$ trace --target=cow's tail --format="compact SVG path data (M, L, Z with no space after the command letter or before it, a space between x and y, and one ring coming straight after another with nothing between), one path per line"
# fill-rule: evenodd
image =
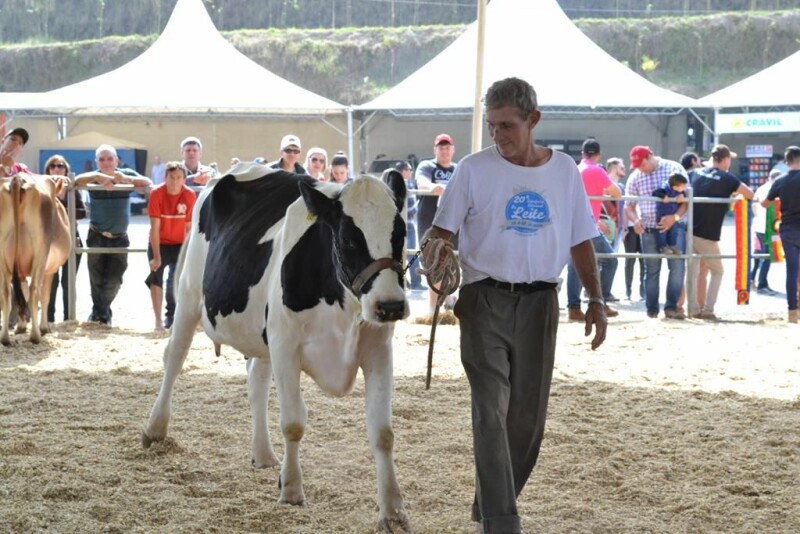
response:
M21 176L18 174L11 178L11 193L14 210L14 226L16 234L15 241L18 248L20 241L22 202L22 191L23 185ZM22 287L19 275L18 264L17 266L15 257L12 280L13 294L18 307L18 317L21 322L27 322L30 318L27 302Z

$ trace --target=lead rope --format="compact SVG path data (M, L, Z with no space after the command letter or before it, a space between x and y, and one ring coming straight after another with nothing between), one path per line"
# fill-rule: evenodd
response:
M432 372L433 352L437 322L440 308L448 296L454 293L460 285L460 270L457 258L450 243L440 238L428 238L420 248L420 252L429 248L420 259L420 266L417 271L422 275L426 276L428 287L438 295L432 319L427 363L426 390L430 388ZM433 284L439 284L438 290Z

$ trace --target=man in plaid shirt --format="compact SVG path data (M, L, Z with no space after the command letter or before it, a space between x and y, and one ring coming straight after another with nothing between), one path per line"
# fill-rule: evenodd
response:
M678 225L677 247L685 253L686 228L682 218L687 209L687 204L681 204L676 214L662 217L660 221L656 220L656 201L627 201L625 207L625 213L628 220L633 222L633 229L641 238L642 250L644 254L658 254L657 238L658 232L666 232L674 225ZM648 146L634 146L630 152L630 168L635 169L629 177L626 188L626 194L630 196L648 197L672 175L678 173L687 176L683 166L676 162L655 156ZM665 317L672 319L685 319L685 315L676 308L683 288L685 269L685 261L681 258L667 258L667 264L669 271L664 309ZM646 258L645 263L645 298L648 317L657 318L659 311L660 272L663 258Z

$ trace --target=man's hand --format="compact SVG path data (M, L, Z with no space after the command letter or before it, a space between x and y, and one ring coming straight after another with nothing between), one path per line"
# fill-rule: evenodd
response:
M132 183L132 179L128 176L118 171L115 171L113 182L116 184L130 184Z
M431 190L435 195L440 196L444 193L445 188L441 185L437 184L434 184Z
M641 235L645 233L645 229L644 224L641 219L639 219L633 224L633 229L635 233Z
M601 220L602 221L598 221L597 226L601 233L605 235L609 233L609 228L607 224L603 221Z
M101 175L97 177L96 182L100 185L106 190L113 190L115 184L114 177L109 176L105 175Z
M657 226L660 232L663 233L669 231L672 226L677 222L674 215L664 215L660 220Z
M161 262L160 258L154 258L149 261L150 268L152 272L157 271L161 264Z
M592 331L592 325L595 325L595 335L591 343L592 350L596 350L606 339L607 325L607 319L604 305L592 301L589 305L585 314L585 336L589 336Z
M426 270L431 272L441 268L445 265L448 257L447 251L453 252L453 244L448 240L440 237L430 236L428 240L427 244L422 252L422 263Z
M196 185L206 185L210 178L209 172L205 171L201 171L193 176L193 183Z

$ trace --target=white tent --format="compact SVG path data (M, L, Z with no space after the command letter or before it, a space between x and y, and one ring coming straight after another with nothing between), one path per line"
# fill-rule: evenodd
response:
M790 56L751 76L720 90L699 99L699 103L704 107L719 108L749 107L789 107L800 106L800 95L794 83L800 68L800 50Z
M314 116L344 113L345 106L306 90L268 71L236 50L217 30L201 0L178 0L164 31L148 50L130 62L112 71L84 81L45 93L8 93L0 96L0 109L13 110L37 109L41 111L63 115L156 114L164 115L211 114L301 115Z
M697 103L693 99L659 87L634 72L604 51L577 28L562 11L556 0L491 0L486 11L483 92L495 81L508 77L523 78L534 86L542 109L585 112L660 113L676 113ZM476 21L446 49L417 71L390 90L368 103L357 107L361 110L384 110L399 114L440 114L474 107L474 99L478 29Z

